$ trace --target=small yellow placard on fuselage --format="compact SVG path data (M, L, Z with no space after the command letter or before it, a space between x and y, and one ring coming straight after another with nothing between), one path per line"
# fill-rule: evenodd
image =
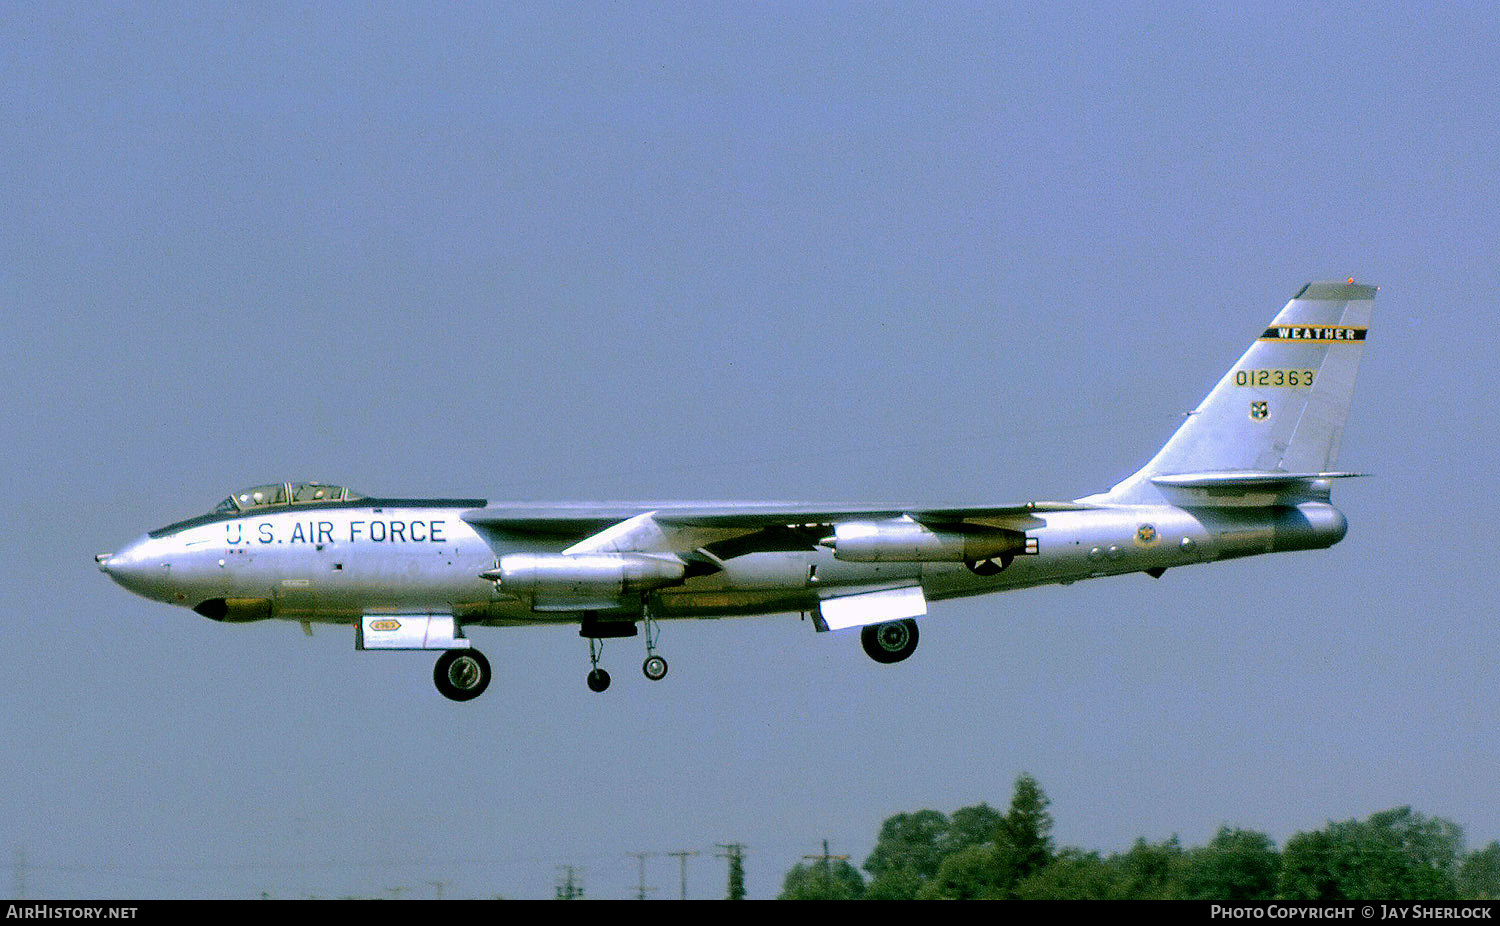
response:
M1241 369L1234 372L1234 382L1236 386L1253 387L1274 387L1307 388L1313 386L1314 370L1264 369Z

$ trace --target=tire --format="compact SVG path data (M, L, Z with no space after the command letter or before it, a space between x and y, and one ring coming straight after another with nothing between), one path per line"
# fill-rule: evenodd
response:
M590 689L596 693L600 693L606 690L609 686L611 681L608 672L602 669L596 668L589 672L586 678L587 684Z
M471 648L447 650L439 658L434 670L434 681L439 692L451 700L461 702L472 700L484 692L491 679L491 669L487 660L480 651Z
M645 660L642 667L643 673L648 680L659 681L667 675L668 665L665 659L657 655L651 655Z
M909 657L916 649L919 635L917 625L914 620L905 619L863 627L861 634L861 642L866 653L878 663L891 664L899 662Z

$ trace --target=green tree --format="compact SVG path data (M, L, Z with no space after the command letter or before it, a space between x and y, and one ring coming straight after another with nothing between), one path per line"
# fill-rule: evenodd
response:
M1113 869L1116 881L1116 897L1120 899L1179 899L1183 895L1179 878L1184 852L1176 835L1160 843L1151 843L1139 838L1129 851L1109 857L1108 866Z
M918 899L961 900L990 899L1004 899L1011 896L1011 890L1017 878L1011 854L993 843L984 843L963 848L945 857L937 873L918 894Z
M1053 844L1051 836L1053 821L1047 810L1050 802L1035 779L1023 773L1016 782L1010 807L1000 822L994 842L1010 856L1008 866L1018 879L1027 877L1049 864L1053 856Z
M1500 842L1492 841L1483 849L1467 854L1459 868L1457 878L1460 895L1463 899L1483 900L1500 900Z
M865 890L865 899L912 899L934 893L928 889L945 860L964 850L979 846L993 846L1005 816L986 803L961 808L948 817L937 811L925 810L892 816L884 822L875 848L862 867L872 876ZM950 865L949 875L955 878L954 867ZM947 896L954 891L942 891L941 895ZM959 893L965 893L963 888L954 888Z
M842 859L833 860L823 859L807 864L798 864L787 874L778 900L847 900L860 899L864 893L863 879L854 867Z
M950 823L946 844L950 848L935 873L916 894L920 899L1001 899L1015 896L1015 887L1021 881L1046 867L1053 859L1052 819L1046 808L1051 804L1034 778L1023 774L1017 780L1009 809L1003 816L984 804L957 811Z
M922 810L914 813L901 813L886 819L883 824L875 847L862 867L872 876L864 895L869 899L914 899L929 880L936 874L945 854L950 833L950 821L942 813L931 810Z
M1014 889L1014 896L1020 899L1044 900L1053 899L1077 899L1100 900L1122 897L1119 874L1096 853L1070 848L1065 848L1058 851L1049 865L1017 883Z
M1261 833L1227 827L1222 827L1208 845L1189 849L1181 861L1179 880L1183 896L1189 899L1229 902L1254 902L1274 899L1282 861L1270 837Z
M1449 900L1458 898L1458 866L1463 834L1456 824L1442 818L1428 818L1414 812L1407 806L1371 815L1367 820L1332 823L1323 830L1295 835L1286 845L1277 894L1286 899L1325 901L1358 900Z
M959 808L950 816L948 830L940 840L940 848L945 854L955 852L969 847L994 841L1004 819L1001 813L986 803Z
M1282 856L1282 868L1278 880L1277 896L1281 898L1327 903L1348 899L1341 889L1335 861L1337 850L1335 839L1326 829L1295 834L1288 842Z

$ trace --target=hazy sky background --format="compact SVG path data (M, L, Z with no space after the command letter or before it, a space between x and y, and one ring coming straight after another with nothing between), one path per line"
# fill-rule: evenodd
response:
M821 840L862 864L888 815L1008 801L1015 776L1029 771L1051 797L1058 843L1111 853L1141 837L1203 844L1224 823L1288 836L1399 805L1458 821L1473 848L1500 837L1500 704L1494 520L1500 21L1493 4L1254 4L1202 13L1177 4L775 5L181 5L151 4L0 6L0 385L4 385L0 696L0 895L141 897L376 894L550 897L560 864L580 865L589 897L629 897L638 877L633 851L703 850L688 868L692 896L723 896L726 870L715 843L745 843L750 895L766 898ZM847 634L819 635L793 617L667 624L660 642L672 675L648 684L640 639L608 643L609 692L586 690L587 646L570 628L474 630L497 675L481 700L454 705L433 690L431 654L354 653L353 633L281 623L227 627L129 594L96 571L91 557L258 482L319 479L382 495L549 499L728 498L951 505L1075 497L1107 488L1145 460L1303 282L1352 277L1382 286L1340 465L1375 475L1337 488L1351 531L1336 548L933 605L914 659L882 668ZM677 861L655 857L647 881L675 898Z

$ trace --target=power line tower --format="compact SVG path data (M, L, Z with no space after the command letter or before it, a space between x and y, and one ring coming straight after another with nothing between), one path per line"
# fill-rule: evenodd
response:
M699 850L683 850L679 851L666 853L669 856L678 858L680 862L681 884L681 889L680 900L687 900L687 886L686 870L688 857L700 855Z
M558 866L559 878L557 883L555 900L576 900L585 898L581 875L581 870L571 865Z
M733 843L731 844L717 844L718 848L726 850L722 853L716 853L716 857L727 859L729 871L727 899L734 900L745 900L744 874L743 861L745 848L743 844Z
M639 877L636 900L645 900L647 892L654 892L658 888L645 886L645 859L657 853L641 852L631 852L627 854L637 859L639 864Z

